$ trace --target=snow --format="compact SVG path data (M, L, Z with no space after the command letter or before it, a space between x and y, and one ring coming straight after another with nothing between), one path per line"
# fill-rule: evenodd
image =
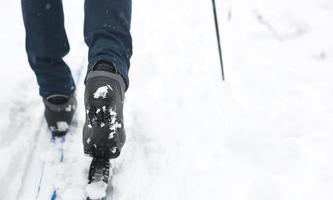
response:
M69 128L69 124L67 122L63 121L58 121L57 124L57 130L60 131L67 131Z
M50 131L62 131L60 132L67 131L69 128L69 124L67 122L63 121L58 121L56 124L56 126L51 126L49 127Z
M95 91L94 96L95 99L102 98L106 98L106 96L108 92L108 90L112 90L111 91L113 90L111 86L109 85L104 86L100 87Z
M109 128L111 131L108 138L111 139L113 138L115 133L117 132L115 131L123 126L121 124L117 122L117 114L113 108L111 107L109 110L110 116L111 114L111 119ZM101 123L101 127L103 127L102 125L105 125Z
M74 111L75 109L75 105L68 105L65 109L66 112L71 112L73 108Z
M87 193L88 194L86 195L92 199L97 199L105 197L106 193L107 184L105 182L101 181L97 182L94 182L90 184L88 184L86 188Z
M187 0L144 0L133 3L132 29L134 45L134 53L130 73L130 87L126 94L124 119L127 136L127 141L119 158L112 163L114 176L112 180L113 192L109 193L113 200L148 200L152 199L167 200L199 199L254 200L331 200L333 196L333 107L333 71L332 67L333 43L333 2L329 0L217 0L226 81L222 84L217 50L211 2L202 0L193 1ZM24 32L19 1L2 1L0 5L0 26L5 27L0 34L1 54L0 97L0 152L1 156L0 175L0 196L4 199L36 199L42 169L48 172L44 179L38 199L49 199L54 188L62 200L83 199L90 159L83 155L81 134L85 115L83 103L84 80L84 69L77 90L78 101L76 126L71 129L64 146L65 156L63 162L58 162L59 145L50 145L50 134L42 120L43 107L35 79L26 59L24 43ZM83 41L83 3L79 1L64 1L67 32L71 45L71 52L66 58L75 77L80 76L80 67L87 65L87 50Z

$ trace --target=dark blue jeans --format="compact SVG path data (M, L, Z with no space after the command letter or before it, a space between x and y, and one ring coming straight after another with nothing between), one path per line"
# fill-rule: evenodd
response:
M62 0L21 0L24 22L26 30L26 48L29 62L36 75L40 90L40 94L43 98L53 94L61 94L70 95L74 93L75 89L75 84L70 69L63 59L70 49L64 26L64 17L62 4ZM88 59L89 59L88 72L93 69L97 62L102 61L113 63L117 68L117 70L124 79L128 88L128 72L130 64L130 58L132 54L132 41L130 33L131 13L131 0L85 0L85 8L84 33L85 41L89 48L89 52Z

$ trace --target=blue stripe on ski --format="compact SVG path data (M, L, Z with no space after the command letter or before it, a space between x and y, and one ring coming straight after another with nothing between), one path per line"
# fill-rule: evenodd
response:
M64 160L64 153L63 149L61 149L60 162L63 162Z
M52 200L56 200L57 199L57 195L55 190L52 194L51 199Z
M41 189L42 181L44 174L45 168L43 165L42 171L39 182L37 193L36 197L38 197Z
M64 160L64 150L63 146L59 149L60 155L59 161L61 164ZM55 190L53 191L51 196L51 200L56 200L57 198L57 189L53 189ZM64 144L66 140L66 136L63 136L59 138L58 136L58 139L60 139L60 143L63 145ZM51 140L51 142L55 143L54 142L56 141L57 137L55 137L53 136Z
M63 162L64 160L64 150L63 146L60 150L60 162ZM64 135L61 139L61 143L64 143L66 139Z

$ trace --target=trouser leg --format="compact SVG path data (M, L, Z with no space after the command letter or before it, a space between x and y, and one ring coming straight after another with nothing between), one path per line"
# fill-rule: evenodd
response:
M62 4L62 0L21 0L24 23L26 31L26 49L30 65L36 75L40 90L40 94L43 98L53 94L59 94L70 95L74 93L75 89L75 85L69 68L62 58L69 52L69 45L64 26L64 17Z
M88 72L93 69L96 63L100 61L106 61L115 65L119 74L123 77L127 87L129 83L128 77L128 73L130 65L130 58L132 54L132 40L130 32L131 14L131 0L85 0L85 16L84 31L85 41L89 48L89 53L88 57L89 61Z

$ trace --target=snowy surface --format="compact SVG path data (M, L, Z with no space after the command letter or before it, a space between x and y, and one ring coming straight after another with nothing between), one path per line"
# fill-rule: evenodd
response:
M120 158L113 163L114 169L112 200L200 200L204 199L219 200L333 200L333 42L333 0L217 0L225 66L226 82L221 81L214 26L210 0L143 0L133 2L133 25L134 53L130 74L130 88L126 94L125 113L125 124L127 132L127 142ZM42 168L49 173L43 178L41 191L37 199L50 199L53 189L57 189L59 197L63 200L83 199L87 176L90 159L83 156L81 132L84 119L82 78L78 86L78 111L76 127L72 128L64 146L50 144L50 135L42 118L43 108L33 74L27 63L24 45L24 32L19 1L0 1L1 46L0 101L1 116L0 121L0 195L2 199L36 199ZM82 35L83 1L64 1L67 31L71 44L71 52L66 59L72 68L74 76L78 78L80 66L86 66L86 50ZM61 148L65 151L64 161L59 163L58 153Z
M92 199L97 199L102 198L106 196L106 190L108 185L105 182L101 181L99 182L94 182L90 184L87 185L86 190L87 196L88 196Z

